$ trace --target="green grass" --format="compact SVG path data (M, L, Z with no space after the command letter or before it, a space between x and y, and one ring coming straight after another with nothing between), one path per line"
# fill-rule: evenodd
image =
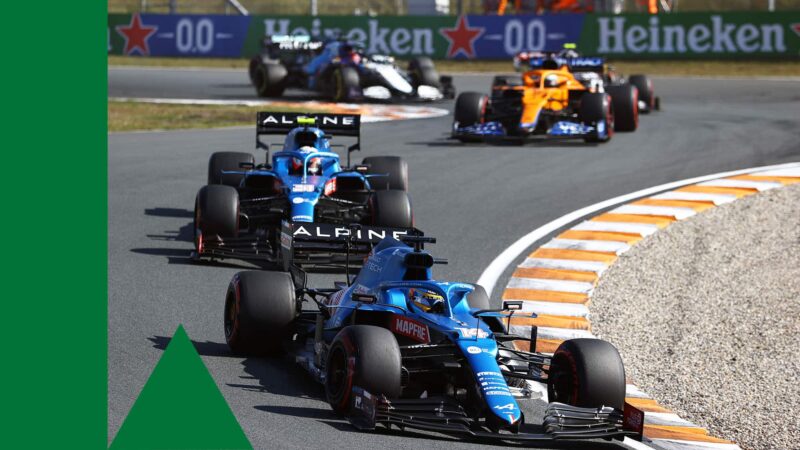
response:
M306 106L288 107L283 105L275 107L267 105L251 106L185 105L147 103L131 101L116 101L108 100L108 132L169 129L212 128L220 127L254 125L257 111L316 112L322 112Z
M617 61L612 63L619 72L626 73L644 73L652 75L691 76L800 76L800 61ZM245 59L182 58L151 58L116 56L108 56L108 64L118 66L133 65L142 66L231 68L245 70L249 61ZM479 72L495 73L513 71L511 61L462 61L440 60L435 62L440 73ZM406 65L400 61L401 66Z

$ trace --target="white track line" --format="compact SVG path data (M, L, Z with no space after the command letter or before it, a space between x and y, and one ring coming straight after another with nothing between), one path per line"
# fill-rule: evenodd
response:
M728 203L737 199L736 195L690 192L673 191L660 194L650 197L650 198L658 200L674 200L697 201L710 201L717 205Z
M536 242L573 223L604 210L633 200L688 185L723 177L728 177L747 173L787 169L800 170L800 163L787 163L784 164L753 168L720 173L687 179L652 187L620 196L582 208L560 217L532 231L519 239L503 251L488 265L479 278L477 282L483 286L490 296L496 284L507 268L524 252Z
M590 315L589 310L585 305L559 302L552 302L528 300L524 300L522 304L522 312L532 312L538 314L565 316L572 317L589 318Z
M697 184L700 186L721 187L756 189L759 191L763 191L783 186L778 182L769 182L757 181L743 180L719 179Z
M682 220L696 214L696 211L690 208L680 207L642 205L626 204L614 209L608 212L618 214L628 214L675 217L678 220Z
M630 249L630 245L624 242L599 240L558 239L553 239L541 247L543 248L549 248L605 252L612 252L618 254L620 254Z
M509 282L508 288L516 288L538 290L544 290L561 292L582 293L587 294L591 292L594 287L592 283L573 281L545 279L512 277Z
M585 221L571 228L572 230L587 231L597 231L618 232L638 234L642 236L648 236L659 230L658 226L654 224L644 224L624 222Z
M558 269L581 271L589 271L601 274L608 266L606 263L580 260L553 259L545 258L527 258L518 266L524 268L535 268ZM491 295L491 288L487 287L487 294ZM478 284L483 285L479 279Z

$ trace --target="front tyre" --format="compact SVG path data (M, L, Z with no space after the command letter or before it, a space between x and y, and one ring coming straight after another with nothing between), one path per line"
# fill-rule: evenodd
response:
M612 138L614 130L615 117L611 98L608 94L602 93L584 93L580 100L579 113L579 118L584 125L595 127L595 131L583 139L587 142L606 142Z
M196 197L194 216L195 249L198 256L202 253L205 240L209 238L221 238L236 237L238 233L239 205L238 192L233 187L222 185L207 185L200 189Z
M623 362L616 348L608 342L597 339L571 339L563 342L557 349L552 358L548 378L548 392L549 402L558 402L581 407L597 408L603 406L610 406L622 411L624 404L626 383Z
M325 390L327 399L333 410L340 414L346 414L350 409L353 387L357 386L374 395L384 395L389 398L397 398L401 392L401 358L399 346L393 334L385 328L367 325L352 325L344 328L335 337L328 352L326 367Z
M626 132L630 132L634 131L638 128L639 108L638 99L639 101L639 92L637 88L630 84L624 84L616 86L610 86L605 89L612 96L613 107L615 122L615 131Z
M297 305L295 287L290 274L285 272L250 271L236 273L230 283L226 295L224 317L224 331L227 344L235 354L272 354L281 351L283 342L290 332L290 326L297 315Z

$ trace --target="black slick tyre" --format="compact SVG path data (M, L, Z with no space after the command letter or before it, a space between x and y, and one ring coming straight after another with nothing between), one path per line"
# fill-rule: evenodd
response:
M363 164L370 166L366 174L388 174L388 176L382 177L374 177L370 178L370 186L376 190L382 190L386 189L407 191L409 183L408 180L408 163L400 157L394 156L380 156L378 157L370 157L364 158Z
M374 192L371 199L372 224L376 226L395 228L411 228L413 225L413 216L411 204L408 194L400 190L384 190Z
M617 86L611 86L607 87L607 91L612 97L615 125L615 131L626 132L631 132L636 130L638 126L639 107L638 102L639 95L636 87L630 84L625 84Z
M194 216L194 223L196 246L199 253L202 249L202 239L217 236L221 238L236 237L238 233L239 205L238 192L233 187L222 185L207 185L200 189L196 197Z
M605 341L597 339L571 339L563 342L557 349L552 358L548 376L548 396L550 402L559 402L575 406L596 408L603 406L609 406L622 410L624 405L626 380L624 368L620 355L614 346Z
M259 64L255 71L253 81L254 86L259 97L278 97L282 95L285 88L285 83L288 71L282 64L270 63Z
M397 398L401 392L401 354L396 338L388 329L367 325L354 325L343 328L335 337L328 352L326 367L325 391L327 399L333 410L340 414L347 414L351 407L353 386L357 386L374 395L384 395L389 398Z
M297 315L297 307L295 287L290 274L285 272L259 271L244 271L236 274L230 282L226 293L224 317L224 331L227 344L235 354L272 354L280 352L283 342L290 332L290 325Z
M639 99L647 105L646 111L657 110L656 99L653 83L646 75L638 74L636 75L631 75L628 79L629 83L637 88L639 93Z
M413 59L409 62L408 69L408 73L412 81L412 85L415 87L422 85L431 86L436 88L440 88L440 78L431 59L427 57L418 57Z
M602 121L606 130L605 138L597 132L583 138L587 142L604 142L610 140L613 135L614 129L615 117L611 98L608 94L602 93L586 93L580 98L579 114L579 118L583 124L598 127Z
M332 75L333 79L333 92L332 94L333 100L338 102L352 99L354 91L360 90L360 77L358 72L354 67L346 66L341 66L336 68Z
M231 186L237 187L244 175L232 174L224 175L222 171L242 171L247 170L241 167L241 164L255 164L255 158L251 153L237 152L214 152L209 159L208 168L208 185L219 184L225 184Z
M483 123L486 109L488 102L488 96L480 93L472 92L465 92L458 95L455 106L454 115L454 120L458 123L459 127L464 127Z

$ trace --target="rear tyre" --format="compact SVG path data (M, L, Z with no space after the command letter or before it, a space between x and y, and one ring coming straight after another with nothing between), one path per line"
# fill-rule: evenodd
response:
M283 342L290 332L290 325L297 315L297 307L295 287L290 274L285 272L253 271L244 271L236 274L231 281L226 294L224 318L224 329L226 341L230 349L237 354L272 354L280 352Z
M605 89L612 97L614 117L615 121L615 131L626 132L631 132L636 130L638 126L638 117L639 113L638 102L638 89L629 83L617 86L610 86Z
M423 85L431 86L436 88L440 88L440 78L431 59L427 57L418 57L413 59L409 62L408 69L408 73L411 78L413 87L417 87Z
M372 177L370 181L370 186L376 190L382 190L386 189L408 191L408 163L400 157L394 156L382 156L380 157L368 157L363 159L363 164L369 165L368 174L388 174L388 177Z
M597 339L571 339L563 342L557 349L552 358L548 378L548 394L550 402L558 402L581 407L593 407L610 406L620 410L624 408L625 388L625 371L620 355L614 346L607 342Z
M285 84L288 73L287 69L282 64L270 63L259 64L254 74L253 84L259 97L278 97L282 95L285 88Z
M208 185L219 184L223 184L235 187L238 187L244 175L234 174L223 175L222 171L244 171L240 164L255 164L255 159L253 155L249 153L239 152L216 152L211 155L208 165Z
M222 185L207 185L200 189L196 198L194 217L195 241L198 252L202 251L202 242L205 237L219 236L221 238L236 237L238 233L239 203L238 192L233 187Z
M326 365L325 391L327 399L333 410L340 414L346 414L350 410L352 399L352 387L358 386L374 395L384 395L389 398L397 398L401 392L401 358L399 346L393 334L388 329L367 325L354 325L343 328L335 337L329 350Z
M586 93L580 98L579 117L582 123L596 128L596 132L584 138L585 142L604 142L609 140L613 136L615 118L613 110L611 97L607 94L603 93Z
M411 228L413 225L413 218L412 209L409 197L406 192L399 190L385 190L374 192L371 198L372 221L373 225L377 226L395 228Z
M652 81L645 75L638 74L636 75L631 75L628 79L629 83L636 87L639 93L639 100L643 101L648 106L647 111L656 110L658 109L656 103L656 97L654 93L654 86Z
M249 63L248 70L249 77L251 82L255 87L255 75L257 70L259 66L262 62L260 55L252 57Z
M346 66L340 66L333 72L333 100L338 102L349 100L356 97L356 93L360 90L360 77L358 72L354 67Z

